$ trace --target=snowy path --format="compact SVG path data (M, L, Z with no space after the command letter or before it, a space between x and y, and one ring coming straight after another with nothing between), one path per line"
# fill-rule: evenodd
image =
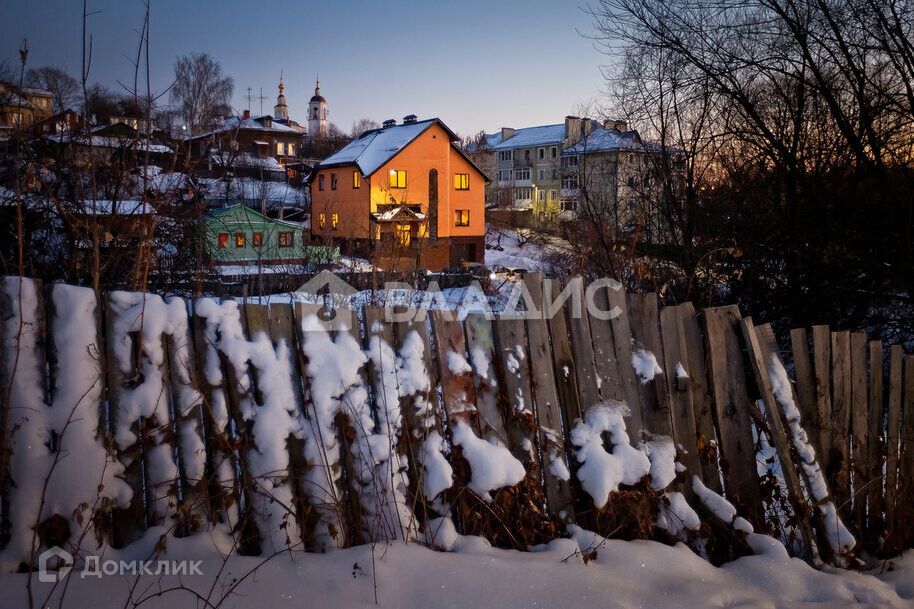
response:
M914 553L910 552L897 563L897 570L877 576L841 571L835 574L816 571L799 560L773 553L739 559L719 569L712 566L682 545L671 547L653 542L608 541L597 550L597 559L585 565L578 554L567 560L578 548L573 539L554 540L544 552L530 553L490 549L480 538L466 538L455 553L434 552L417 544L376 545L374 549L375 579L370 545L323 554L278 555L241 583L221 607L241 609L300 607L435 609L464 607L509 609L527 607L562 608L670 608L743 607L762 608L839 607L914 607ZM130 579L114 576L101 579L73 577L65 606L102 608L123 606ZM0 577L0 609L25 608L25 575L4 575ZM216 606L233 578L242 578L262 561L258 558L232 557L210 601ZM159 609L199 606L188 592L178 591L151 599L140 606ZM183 577L183 583L206 595L220 562L209 558L203 564L204 576ZM177 584L176 578L146 578L135 588L149 595ZM36 582L36 599L43 600L47 586ZM376 580L378 605L374 601Z

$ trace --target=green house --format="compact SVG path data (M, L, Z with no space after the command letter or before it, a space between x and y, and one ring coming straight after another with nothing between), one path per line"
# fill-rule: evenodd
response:
M303 241L304 224L273 219L245 206L240 204L228 207L210 209L205 215L206 250L211 259L222 264L273 263L302 262L316 254L311 247L306 247Z

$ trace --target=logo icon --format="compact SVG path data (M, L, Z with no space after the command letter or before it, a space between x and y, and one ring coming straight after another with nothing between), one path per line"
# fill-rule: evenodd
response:
M303 331L307 331L320 329L324 330L349 331L356 322L353 316L351 297L358 293L357 289L330 271L323 270L296 290L296 294L303 295L301 306L305 314L311 314L308 322L304 324Z
M68 552L57 546L55 546L39 554L38 560L38 581L45 583L54 583L63 579L73 567L73 556Z

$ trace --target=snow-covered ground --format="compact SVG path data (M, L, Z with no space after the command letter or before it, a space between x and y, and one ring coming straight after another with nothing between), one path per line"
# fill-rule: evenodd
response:
M540 235L538 239L532 241L524 239L518 235L518 231L503 229L490 229L486 236L485 264L491 268L500 266L512 269L525 269L529 271L548 271L550 264L548 260L549 255L559 253L566 250L568 246L567 242L554 238L550 238Z
M391 543L363 546L321 554L283 553L268 560L252 557L232 557L223 565L221 560L209 558L201 564L202 575L176 577L142 576L112 576L80 578L74 574L68 581L66 607L130 607L147 598L140 606L155 609L217 606L239 609L330 607L337 609L380 607L404 609L464 608L671 608L893 608L914 607L914 551L868 574L838 570L818 571L771 545L764 554L741 558L717 569L682 545L671 547L654 542L606 540L579 529L573 539L559 539L530 553L493 549L479 538L462 537L452 553L437 552L418 544ZM26 574L0 575L0 608L27 608ZM171 540L172 551L162 557L171 559L199 545L200 541ZM52 586L33 579L35 604L40 607ZM60 583L48 607L59 607ZM193 590L169 590L181 585Z

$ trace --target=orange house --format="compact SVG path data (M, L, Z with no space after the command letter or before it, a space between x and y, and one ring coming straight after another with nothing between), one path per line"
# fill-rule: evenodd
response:
M311 193L311 234L314 241L337 244L351 253L368 257L383 269L405 269L416 268L436 271L470 262L483 262L485 221L484 196L487 178L457 146L458 137L438 118L420 121L410 114L400 125L387 120L382 128L368 131L317 166L309 177Z

